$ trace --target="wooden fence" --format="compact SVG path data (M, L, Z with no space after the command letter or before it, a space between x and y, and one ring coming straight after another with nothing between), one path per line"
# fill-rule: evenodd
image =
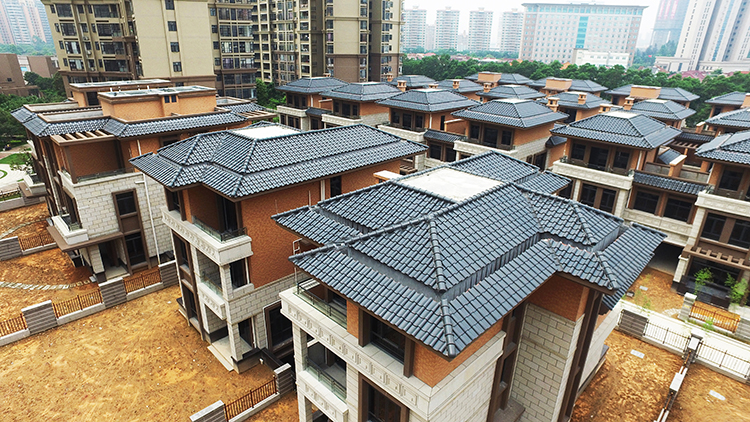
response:
M25 319L22 314L17 317L1 321L0 322L0 337L20 331L26 329L27 325Z
M27 250L38 247L44 246L55 243L55 241L51 235L47 231L39 234L33 235L21 236L17 236L22 250Z
M226 420L230 420L245 411L255 406L262 401L277 393L277 385L276 378L275 375L272 379L241 397L229 402L224 405Z
M714 326L725 329L731 332L735 332L741 317L737 315L711 307L696 301L693 305L690 312L690 317L702 321L706 322L710 320Z
M3 201L17 198L21 197L21 192L20 187L16 189L11 191L0 191L0 201Z
M123 282L126 292L129 293L149 286L161 282L161 277L159 268L155 268L134 275L129 277L123 278Z
M77 296L71 299L65 301L54 303L53 304L54 311L57 318L89 307L103 302L100 290L98 289L95 291Z

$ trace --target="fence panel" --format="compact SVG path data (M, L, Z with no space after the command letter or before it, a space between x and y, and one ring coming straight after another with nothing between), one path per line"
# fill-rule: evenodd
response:
M48 232L44 232L36 235L19 236L19 242L23 250L26 250L51 244L56 243L52 237Z
M746 377L750 374L750 360L733 355L727 350L721 350L710 346L704 343L698 351L698 357L715 364L719 367L736 373L741 376Z
M103 302L102 301L101 293L98 289L95 291L90 293L79 295L69 300L53 303L53 307L57 318L86 308Z
M275 377L271 379L271 380L246 394L245 395L225 404L225 415L227 420L230 420L243 412L255 406L259 403L277 392L277 385Z
M669 329L668 327L663 327L649 320L646 326L644 336L656 341L662 344L674 347L678 349L682 350L686 347L689 337L681 334Z
M158 268L143 272L123 279L123 283L127 294L137 290L142 289L154 284L161 282L161 276Z
M27 325L25 320L22 314L20 316L6 320L0 321L0 337L20 331L26 329Z
M735 315L727 312L723 312L711 307L702 304L696 301L691 309L690 317L705 322L710 320L714 326L722 328L732 332L736 331L740 319L740 315Z

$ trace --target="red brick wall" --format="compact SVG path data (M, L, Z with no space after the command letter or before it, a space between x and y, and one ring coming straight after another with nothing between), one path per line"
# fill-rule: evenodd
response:
M74 145L69 147L72 167L78 177L108 171L117 170L120 166L117 160L117 157L115 141L108 141L104 142L97 142L80 145Z
M217 197L215 193L202 185L183 190L183 199L186 204L186 217L187 221L192 222L192 217L195 216L205 223L218 230L219 228L218 212Z
M576 321L584 312L589 289L582 285L572 281L563 278L555 274L529 297L529 302L534 304L554 313L572 321Z

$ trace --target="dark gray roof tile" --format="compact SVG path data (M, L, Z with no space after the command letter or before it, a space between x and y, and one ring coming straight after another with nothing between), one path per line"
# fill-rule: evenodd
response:
M670 100L644 100L634 104L631 110L633 112L639 113L658 119L677 121L685 119L696 113L694 110L683 106Z
M724 105L735 106L741 106L744 102L747 95L746 93L737 91L733 91L733 92L726 94L714 97L704 102L710 104Z
M709 187L706 184L690 182L652 174L635 171L633 175L633 183L642 185L655 187L666 190L692 195L696 195L700 192L705 190Z
M352 83L330 90L321 93L322 97L359 102L371 102L386 99L402 93L399 89L386 83L378 82L364 82L360 83Z
M562 120L566 118L567 114L555 112L533 100L513 99L503 99L499 100L494 100L462 110L456 111L452 115L463 119L472 120L496 124L521 128L529 128Z
M597 109L603 105L612 105L608 102L595 95L587 94L583 103L579 103L579 94L585 94L573 91L569 91L565 92L561 92L553 96L558 99L558 105L561 107L586 110ZM540 98L539 102L545 105L549 102L547 98Z
M711 141L698 147L696 151L696 156L706 159L716 160L745 165L750 165L750 131L742 131L742 132L720 135Z
M750 129L750 108L742 108L742 109L721 113L706 120L707 125L725 127L737 129Z
M314 77L312 78L302 78L278 87L275 89L285 92L304 94L318 94L324 91L330 90L348 84L340 79L329 77Z
M500 85L491 89L487 92L478 92L478 95L484 97L492 99L518 98L523 99L532 99L543 98L545 95L533 89L523 85L518 85L510 84L508 85Z
M660 99L684 102L698 100L699 96L681 88L661 87L658 97ZM621 96L629 96L631 92L631 88L635 85L630 84L606 91L605 94Z
M668 143L682 132L661 122L644 115L625 111L613 111L607 113L599 114L577 121L573 122L567 126L553 129L550 133L560 136L588 139L625 145L646 149L652 149Z
M378 101L378 104L384 105L390 107L427 112L434 112L455 110L478 105L479 103L454 92L446 90L427 88L429 89L412 89L384 100Z

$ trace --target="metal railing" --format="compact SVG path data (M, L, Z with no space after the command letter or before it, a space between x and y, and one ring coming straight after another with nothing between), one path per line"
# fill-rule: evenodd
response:
M690 312L690 317L705 322L709 322L715 326L727 330L731 332L735 332L738 326L740 320L740 316L735 314L727 315L728 311L723 313L716 308L715 309L696 301L693 305Z
M197 227L207 234L219 241L223 242L242 236L246 235L246 228L242 227L237 229L220 232L198 218L194 216L192 218L192 223Z
M114 176L134 172L134 168L119 168L121 169L112 170L93 174L80 176L79 175L77 179L78 183L97 179L102 178Z
M18 236L19 243L23 251L38 247L54 244L55 242L54 238L47 232L43 232L39 234L33 235Z
M100 290L98 289L90 293L79 295L69 300L53 303L53 307L56 317L59 318L64 315L79 311L103 302Z
M67 226L69 231L74 231L83 229L82 224L79 222L73 222L71 218L70 214L65 214L60 216L60 217L66 225Z
M606 172L614 174L621 175L625 176L632 175L633 171L632 169L624 169L605 166L601 166L585 162L586 161L571 158L567 156L560 157L560 162L564 163Z
M36 173L32 171L28 171L28 169L26 172L33 184L37 184L42 183L42 181L39 175Z
M0 202L12 199L20 198L21 196L21 192L20 187L16 189L11 191L0 191Z
M0 321L0 337L20 331L26 329L27 325L23 314L20 314L18 317L12 318L6 320Z
M305 357L305 370L312 375L315 376L318 381L323 384L339 398L343 401L346 401L346 387L337 381L334 377L329 374L322 368L308 357Z
M215 293L219 296L223 298L223 291L220 274L216 273L217 274L210 274L205 271L201 273L201 279L202 283L211 289Z
M123 283L125 287L126 293L130 293L134 291L142 289L154 284L161 282L161 275L157 267L154 269L139 273L132 276L123 278Z
M315 309L324 314L343 328L347 328L347 315L342 311L309 292L298 283L296 291L296 295L315 308Z
M230 420L245 411L254 407L259 403L272 395L277 393L277 384L275 376L273 378L264 384L242 396L234 400L224 404L224 407L226 420Z

